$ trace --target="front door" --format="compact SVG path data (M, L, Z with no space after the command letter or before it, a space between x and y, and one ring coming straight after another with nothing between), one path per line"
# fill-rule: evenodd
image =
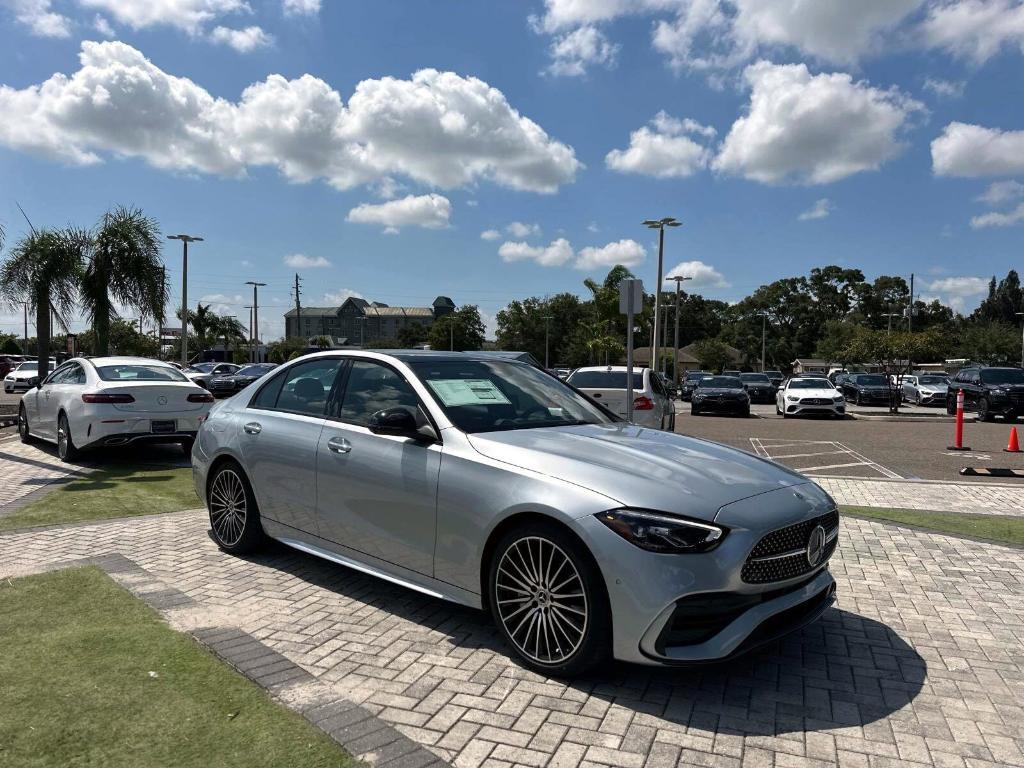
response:
M318 443L325 419L326 404L342 362L339 358L318 358L293 365L273 377L262 387L246 409L238 441L262 516L291 527L317 535L316 512L316 456Z
M322 433L317 454L318 519L320 536L349 548L422 574L433 575L437 488L442 446L402 437L377 435L367 428L371 415L384 408L401 407L411 410L419 420L427 420L418 397L399 371L379 361L358 359L351 362L343 390L338 392Z

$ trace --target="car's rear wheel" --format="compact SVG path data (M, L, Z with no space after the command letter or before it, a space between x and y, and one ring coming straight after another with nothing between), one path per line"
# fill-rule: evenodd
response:
M26 410L24 404L19 405L18 420L18 429L19 437L22 443L29 444L35 443L36 439L32 436Z
M61 413L58 418L57 441L57 449L58 457L64 462L70 462L76 460L79 454L79 450L75 445L66 414Z
M505 533L497 544L489 566L488 594L491 613L500 631L526 666L547 675L578 675L607 658L610 650L611 618L602 578L592 559L579 542L556 525L543 522L533 522Z
M207 504L213 536L220 549L237 554L244 554L255 550L263 543L265 536L263 531L258 509L251 486L240 466L231 461L220 465L208 483Z

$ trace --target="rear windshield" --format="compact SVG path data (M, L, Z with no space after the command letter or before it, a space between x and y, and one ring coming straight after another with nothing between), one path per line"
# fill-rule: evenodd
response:
M981 381L986 384L1024 384L1024 370L1018 369L983 369L980 373Z
M120 364L116 365L98 366L97 370L100 378L105 381L159 381L186 382L190 380L176 369L170 366L154 364Z
M888 381L886 377L882 375L860 375L856 377L856 383L860 385L866 385L870 386L875 385L887 385Z
M746 383L770 383L769 377L765 374L755 373L745 373L740 375L741 380Z
M273 369L276 366L270 365L260 365L247 366L237 371L237 375L242 376L261 376Z
M730 376L710 376L698 382L698 388L742 388L742 382L738 377Z
M573 386L582 389L627 389L627 375L625 371L577 371L570 376L567 381ZM634 372L632 376L633 380L632 389L637 390L643 390L643 374Z

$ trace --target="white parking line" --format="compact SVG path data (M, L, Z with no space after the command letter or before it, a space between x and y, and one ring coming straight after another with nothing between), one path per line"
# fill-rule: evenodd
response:
M788 459L822 457L842 457L851 459L851 462L803 467L794 467L795 471L807 474L851 467L864 467L886 478L893 479L901 479L900 475L892 470L877 463L860 453L837 441L811 440L797 440L777 438L750 438L752 448L759 456L778 461ZM784 453L786 449L803 449L798 453Z

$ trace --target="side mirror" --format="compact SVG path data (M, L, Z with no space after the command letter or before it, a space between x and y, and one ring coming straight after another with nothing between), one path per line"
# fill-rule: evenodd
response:
M34 376L29 379L28 382L30 388L38 388L41 383L41 378L38 376Z
M392 407L375 412L369 419L368 428L373 434L389 435L410 438L420 440L436 440L437 436L432 427L428 425L421 428L417 423L416 418L410 410L400 407Z

